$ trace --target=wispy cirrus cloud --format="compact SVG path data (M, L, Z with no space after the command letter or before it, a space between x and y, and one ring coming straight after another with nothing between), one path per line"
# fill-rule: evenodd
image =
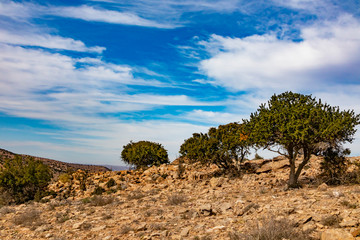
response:
M128 25L146 27L160 28L169 29L178 27L178 25L167 23L163 23L152 20L146 19L130 11L118 11L106 9L100 6L91 6L87 5L73 6L40 5L27 2L19 3L8 0L4 2L0 3L0 15L12 18L17 21L21 20L25 20L33 18L39 18L45 16L57 16L67 18L80 19L85 21L100 22L114 24Z
M96 46L94 47L88 47L81 41L70 38L65 38L60 36L52 35L44 33L40 34L41 33L32 33L22 32L21 34L12 32L5 30L0 29L0 43L4 43L8 44L26 46L34 46L52 49L68 50L72 51L101 53L106 49L103 47Z
M91 21L108 23L115 24L131 25L135 26L150 27L168 29L175 28L178 26L171 24L165 24L143 18L133 13L129 12L122 12L100 8L96 8L92 6L82 5L83 6L69 7L52 7L48 9L47 14L57 16L79 19L87 21Z

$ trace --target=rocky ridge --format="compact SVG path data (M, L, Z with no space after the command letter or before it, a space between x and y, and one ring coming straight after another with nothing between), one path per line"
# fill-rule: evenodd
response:
M233 240L244 238L240 235L256 228L260 220L268 218L272 221L283 219L292 223L300 231L308 232L313 239L330 240L360 239L360 185L328 186L318 179L320 158L314 156L300 177L303 188L291 190L285 189L288 172L288 161L280 157L270 160L254 160L247 162L245 166L249 173L237 178L220 175L217 166L202 167L196 164L173 164L150 168L144 171L127 171L96 173L89 173L79 170L65 180L54 182L48 187L58 195L50 196L42 203L32 203L0 208L0 239L127 239L228 239ZM103 195L91 195L95 192L101 193L104 189ZM350 161L359 161L360 158L351 158Z
M36 160L38 160L49 166L55 178L62 173L65 173L71 171L83 170L89 172L100 172L109 171L110 169L106 167L102 166L92 165L80 164L72 163L68 163L55 160L46 158L30 156L31 155L20 154L16 154L6 150L2 149L0 149L0 166L5 159L11 159L18 155L26 157L32 157Z

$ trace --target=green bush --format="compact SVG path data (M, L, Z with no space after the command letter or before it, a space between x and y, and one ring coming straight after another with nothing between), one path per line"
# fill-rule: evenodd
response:
M221 125L216 128L210 128L207 134L199 133L201 134L196 133L190 138L185 140L185 142L181 145L180 150L181 157L186 157L190 159L194 162L209 163L215 164L221 168L226 170L233 169L240 170L240 165L244 160L246 155L249 154L249 150L252 144L248 139L245 126L244 124L236 123L230 123L225 125Z
M106 187L109 188L110 188L116 185L116 181L112 178L110 178L106 184Z
M52 177L51 173L49 169L46 165L39 161L37 161L30 157L15 156L15 159L9 159L5 161L3 167L0 171L0 189L2 197L3 204L17 203L15 204L23 203L27 201L32 200L36 197L39 199L43 196L45 196L45 191Z
M136 166L136 168L140 168L147 167L155 165L156 166L169 163L168 154L167 152L161 144L148 141L140 141L135 143L131 141L130 143L124 146L121 155L122 160L126 163Z
M97 186L92 193L92 195L102 195L105 191L105 189L99 186Z
M343 150L338 148L329 148L323 153L324 157L321 163L321 166L322 174L325 178L327 183L330 184L340 184L342 178L346 172L348 168L348 162L345 156L350 154L350 150L348 149Z

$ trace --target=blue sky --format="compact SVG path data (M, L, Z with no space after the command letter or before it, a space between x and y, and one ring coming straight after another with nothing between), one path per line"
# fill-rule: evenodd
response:
M232 0L136 0L20 1L0 0L0 147L16 152L46 157L69 162L121 165L120 154L123 146L130 141L148 140L161 143L168 150L171 161L177 158L181 143L195 132L206 132L209 127L241 120L248 117L262 103L267 101L271 95L289 90L315 96L331 104L360 113L360 1L320 0L260 0L256 1ZM360 141L357 133L355 142L350 147L354 155L360 155ZM272 156L267 152L260 152L264 156Z

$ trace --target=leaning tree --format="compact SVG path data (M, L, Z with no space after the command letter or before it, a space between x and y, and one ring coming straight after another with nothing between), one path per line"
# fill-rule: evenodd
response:
M355 127L360 123L360 115L356 115L353 110L340 111L338 107L333 107L314 98L310 95L305 95L297 93L286 92L278 95L273 95L267 104L262 104L255 113L251 114L249 121L244 120L249 128L251 141L255 143L258 148L264 148L284 156L289 159L290 167L290 172L288 184L289 187L298 187L298 179L303 168L309 161L312 154L316 154L320 152L319 145L338 146L348 142L352 142L356 131ZM300 155L302 158L300 164L296 166L295 161Z

